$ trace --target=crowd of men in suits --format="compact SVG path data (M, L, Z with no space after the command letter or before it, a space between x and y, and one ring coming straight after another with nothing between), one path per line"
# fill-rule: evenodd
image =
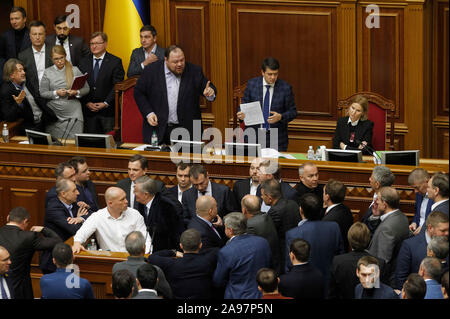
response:
M374 190L374 200L361 222L354 222L351 210L345 205L346 187L342 182L330 179L325 185L320 185L318 168L312 161L299 166L299 182L296 188L281 180L281 169L277 161L255 158L250 164L249 177L235 182L233 188L213 182L205 167L199 164L178 163L176 167L177 185L170 187L148 176L148 160L138 153L128 161L128 176L105 191L106 208L101 209L86 159L77 156L55 168L55 186L47 192L44 227L36 226L27 231L30 214L22 207L13 208L8 217L8 224L0 228L0 270L1 296L12 298L33 298L29 274L31 258L36 250L42 250L40 265L44 275L41 280L42 298L93 298L89 282L82 279L78 289L70 287L62 294L56 294L67 276L78 276L68 265L72 264L73 254L86 249L85 243L94 237L100 250L129 252L128 260L113 266L113 289L118 297L184 299L223 298L232 299L279 298L351 299L356 298L384 299L391 298L443 298L447 292L440 290L441 284L448 287L448 176L440 172L430 176L420 167L411 172L409 181L416 191L416 211L411 225L404 213L399 210L399 193L392 187L395 177L387 166L375 166L369 180ZM73 236L75 242L70 250L63 242Z

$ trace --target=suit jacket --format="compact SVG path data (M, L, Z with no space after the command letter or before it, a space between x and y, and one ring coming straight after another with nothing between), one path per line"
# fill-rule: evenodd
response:
M369 253L385 260L387 265L387 272L389 279L389 283L391 286L395 286L394 277L394 273L397 261L397 256L403 240L409 237L409 223L407 218L400 210L396 210L383 221L380 224L376 229L368 248Z
M404 240L401 245L401 247L398 254L396 268L395 270L396 288L402 290L403 285L410 273L418 273L422 260L427 256L427 244L426 240L425 231L421 232L417 235L412 237Z
M300 222L301 218L298 205L293 201L280 198L274 206L273 204L267 213L272 219L276 228L277 233L278 237L280 256L280 270L282 274L285 270L285 261L289 254L286 257L285 246L286 232L298 226L299 221Z
M258 290L257 283L255 279L259 269L270 266L270 249L269 245L265 239L261 237L247 234L244 234L234 237L219 251L218 256L217 267L213 276L213 284L218 287L226 286L224 299L258 299L262 296Z
M298 238L302 238L310 243L310 257L309 261L322 272L325 282L328 283L329 277L330 267L333 257L344 252L341 233L339 227L335 222L319 221L305 221L304 223L297 227L290 230L286 233L286 244L285 248L286 254L286 271L292 267L291 261L289 259L289 246L293 239Z
M71 34L70 33L68 37L70 52L71 64L78 67L82 59L90 54L89 46L85 42L83 38ZM52 47L56 45L56 34L51 34L46 37L45 43L47 47L51 50Z
M148 229L152 239L153 251L156 251L166 249L177 249L179 246L179 241L181 234L184 230L183 215L183 210L181 205L177 200L173 200L165 196L161 193L157 193L154 198L147 216L146 217L145 210L146 206L140 205L145 209L139 210L144 219L147 229Z
M449 200L447 199L446 201L440 204L433 209L432 212L437 211L439 211L446 214L448 217L449 215Z
M31 46L31 41L29 35L29 28L25 26L24 34L19 50L17 50L15 40L15 30L11 29L7 30L1 34L0 39L0 65L2 71L4 64L9 58L17 58L18 56L17 52L20 52Z
M96 81L94 83L93 71L94 59L92 53L80 60L79 67L80 71L84 73L89 73L87 81L90 89L89 94L85 95L81 100L83 105L85 105L89 102L97 103L106 102L109 106L97 112L92 112L86 107L83 108L84 116L91 117L99 116L114 117L115 113L115 109L114 105L115 101L115 96L114 85L119 82L123 81L124 77L124 71L121 59L107 52L106 52L100 68Z
M347 235L349 229L353 223L353 216L349 208L342 203L332 208L322 219L322 221L332 221L336 222L339 226L341 233L343 241L345 251L348 251L349 247Z
M238 180L234 183L233 188L233 193L236 200L236 204L239 209L240 212L241 210L241 202L243 197L249 194L250 194L250 189L251 177L250 178Z
M138 75L142 74L143 70L141 66L141 64L145 59L145 55L143 47L138 47L140 48L135 48L132 52L129 65L127 72L127 77L137 76ZM165 49L159 47L156 43L156 47L155 54L158 58L158 60L164 60L165 54Z
M217 261L218 248L212 248L203 250L199 253L184 253L183 258L174 258L173 251L158 251L151 254L148 258L148 262L158 266L167 274L167 278L173 290L175 299L211 299L215 293L212 282L212 277Z
M280 276L280 281L278 287L282 295L296 299L324 299L324 294L325 282L321 271L316 268L309 263L293 266L289 272Z
M90 211L95 212L100 209L97 193L95 188L95 184L90 180L89 180L85 182L83 186L77 185L77 188L80 194L77 198L77 202L82 201L86 203L90 206ZM91 196L91 198L89 198L85 192L89 191Z
M416 223L417 226L419 226L420 222L420 211L423 199L424 199L424 196L421 194L420 193L416 193L415 200L415 214L413 218L412 222ZM434 201L430 199L428 199L428 201L425 214L425 221L431 211L431 207L434 203Z
M163 140L168 121L169 112L166 83L164 68L165 61L161 60L153 63L147 66L142 73L134 89L134 97L144 120L143 123L143 143L150 143L151 136L154 129L156 129L159 143ZM201 121L201 113L199 101L207 84L208 80L204 75L201 67L190 63L186 62L185 68L181 77L178 95L177 110L178 119L180 126L188 130L190 134L190 139L193 140L193 120ZM152 111L158 116L158 126L152 128L145 119ZM215 86L211 83L211 87L217 93Z
M441 288L441 284L435 280L431 279L425 281L426 285L426 293L424 299L443 299L443 296Z
M372 237L375 232L376 229L379 225L381 221L379 218L371 219L372 214L373 216L372 209L373 205L371 206L369 206L369 207L361 220L362 223L366 224L366 225L370 230Z
M360 283L359 279L356 275L357 262L362 257L371 255L366 251L352 251L348 253L334 256L330 270L330 275L328 295L328 299L355 299L355 287ZM381 282L386 283L385 272L385 260L375 257L378 260L380 272L380 278Z
M10 254L11 258L11 263L9 273L12 284L12 288L16 299L33 299L33 292L30 275L31 261L35 251L41 250L52 249L61 240L55 232L45 226L41 232L43 236L42 238L39 233L30 231L22 231L19 227L12 225L6 225L0 228L0 245L6 248Z
M140 291L136 296L131 299L160 299L154 292L150 291Z
M229 213L236 211L236 204L234 196L230 189L225 185L211 182L212 197L216 200L217 204L218 214L223 217ZM192 218L196 216L196 202L198 198L198 191L195 187L191 187L190 189L183 192L182 198L183 212L185 225L187 225Z
M355 299L399 299L399 297L390 286L380 283L380 287L378 288L374 288L369 292L371 296L363 296L364 290L364 289L360 283L355 287Z
M270 124L270 129L278 129L278 151L286 151L288 146L288 123L297 117L297 110L291 85L279 78L275 83L271 102L270 106L270 110L281 114L282 118L278 123ZM242 103L246 103L259 101L262 109L263 109L263 77L259 76L248 80L242 101ZM260 127L260 125L250 126L250 128L256 129ZM266 139L266 147L269 147L269 139ZM272 149L277 147L270 146Z
M272 218L268 214L260 213L247 220L247 234L251 234L259 236L265 238L269 244L271 250L272 258L272 268L276 270L279 273L281 273L281 253L279 241L277 231L273 222Z
M18 96L21 91L17 89L11 81L3 82L0 89L0 119L4 120L8 122L12 122L16 121L21 118L24 119L24 128L33 128L34 124L34 116L30 105L26 97L23 101L21 106L18 105L12 96Z
M67 272L65 268L58 268L56 272L42 276L40 280L40 288L42 296L40 297L43 299L95 299L91 285L89 281L76 275L72 272ZM79 282L79 285L74 285L74 287L67 287L67 279L71 282ZM72 278L67 278L70 276Z
M311 193L315 194L318 198L322 207L323 201L323 188L324 186L319 184L316 188L313 189L309 188L302 183L302 181L298 181L300 182L294 187L298 194L299 199L300 198L305 194L307 193Z
M299 194L296 189L292 187L289 183L282 181L280 182L281 192L282 198L294 201L298 206L300 203L300 198ZM256 196L260 197L261 199L261 186L259 185L257 189Z
M225 235L223 227L216 229L220 236L220 238L208 224L197 216L194 216L190 221L187 227L187 229L193 228L199 231L201 235L202 250L213 248L222 248L225 244L227 239Z
M126 261L115 263L111 272L114 273L117 271L125 269L130 271L136 278L137 271L140 266L146 263L145 257L137 256L128 256ZM155 264L151 263L156 269L158 274L158 282L156 285L155 290L166 299L172 299L173 297L172 289L171 288L162 269ZM138 293L138 288L136 282L134 282L134 289L132 297L136 296Z
M340 149L340 143L342 142L347 145L347 150L358 150L359 143L356 142L356 140L361 141L359 142L366 141L368 146L372 147L372 140L374 122L367 120L364 121L360 120L359 121L355 128L355 132L354 141L350 143L350 128L348 122L349 116L338 118L335 133L333 139L333 149ZM369 153L365 148L362 153L370 155L370 151Z
M132 182L130 178L124 178L126 179L119 180L116 185L116 187L118 187L125 191L127 200L129 204L130 208L132 204L130 201L130 197L131 189ZM155 180L157 187L157 191L160 192L164 192L166 188L164 183L158 180ZM142 209L139 205L137 209ZM143 204L138 204L141 205Z

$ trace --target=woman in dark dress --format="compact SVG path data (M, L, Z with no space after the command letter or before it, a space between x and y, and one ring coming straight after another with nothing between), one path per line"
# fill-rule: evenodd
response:
M367 119L368 111L368 101L363 95L357 95L348 109L348 115L338 119L333 141L333 149L358 150L362 150L363 154L372 155L365 146L371 147L374 123Z

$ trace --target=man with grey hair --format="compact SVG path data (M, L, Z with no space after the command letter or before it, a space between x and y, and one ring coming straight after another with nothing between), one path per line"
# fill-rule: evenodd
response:
M182 207L179 202L168 197L158 191L158 186L154 180L145 175L136 179L134 188L135 200L141 204L140 212L144 219L147 229L151 235L153 246L153 251L165 249L177 249L180 236L183 230Z
M140 231L131 231L125 239L125 245L126 249L129 254L126 261L121 262L114 264L112 271L113 274L120 270L125 269L131 272L134 277L134 288L133 292L132 297L137 296L138 290L135 278L136 278L137 269L142 265L146 263L144 255L145 251L145 238ZM167 281L163 271L158 267L154 265L157 271L158 275L158 281L156 285L156 291L166 299L172 299L172 291Z
M307 193L312 193L316 195L322 203L323 197L323 185L319 185L319 171L317 166L312 162L307 162L301 165L300 165L298 170L299 176L300 181L295 187L298 193L299 198Z
M428 173L425 169L421 168L416 168L409 174L408 179L408 183L414 188L415 196L415 214L411 223L409 227L412 232L416 235L419 233L424 223L431 211L431 206L435 203L428 196L427 190L428 184L430 177Z
M440 262L442 271L441 272L442 276L449 268L448 262L449 252L449 245L448 236L437 236L432 238L428 244L427 249L427 257L433 257L437 258Z
M262 268L268 268L270 264L270 247L267 241L262 237L246 234L247 224L247 218L241 213L230 213L224 217L225 232L230 241L219 251L218 256L217 267L213 276L213 282L216 287L225 287L224 299L258 299L262 296L258 289L256 280L255 280L258 270Z
M396 190L391 187L383 187L378 190L376 201L377 208L380 213L380 224L376 229L368 248L369 253L373 256L376 256L385 260L386 264L386 275L388 279L388 283L392 286L394 285L394 272L396 268L398 252L404 239L408 238L409 234L409 225L407 217L399 210L400 198Z
M373 200L361 221L366 224L373 235L376 229L380 223L380 213L377 209L376 199L378 190L382 187L390 187L394 183L395 177L394 175L388 167L379 165L381 166L375 166L369 179L370 185L374 193Z
M433 257L426 257L421 263L420 268L418 274L424 278L427 288L426 293L424 299L443 299L443 296L440 283L439 283L441 276L441 263L437 258Z

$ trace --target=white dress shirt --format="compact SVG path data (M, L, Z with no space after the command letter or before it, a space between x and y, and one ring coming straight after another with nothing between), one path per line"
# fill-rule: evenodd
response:
M428 193L426 193L423 197L420 209L420 219L418 227L423 225L425 221L426 209L428 205L429 200Z
M130 200L129 207L134 207L134 203L135 199L134 188L135 184L132 180L130 188Z
M157 44L155 43L153 47L150 51L149 54L143 47L142 50L144 51L145 61L149 56L151 54L155 54L156 56L156 52ZM144 69L145 67L142 61L141 66L141 68Z
M380 216L381 222L383 222L388 216L397 211L398 211L398 209L394 209L396 210L391 211Z
M325 214L326 216L328 212L333 208L339 205L341 203L336 203L338 204L334 204L330 206L328 206L325 212Z
M259 185L257 183L256 186L254 185L252 180L250 178L250 195L256 195L257 191Z
M69 42L69 38L68 37L64 40L63 44L64 50L65 48L66 55L66 59L72 63L71 59L70 48ZM61 45L61 43L57 36L56 39L55 44L57 45Z
M444 199L446 200L442 200L438 202L435 202L431 207L431 211L432 211L439 205L444 202L450 200L448 199Z
M199 190L198 193L198 197L205 195L212 196L213 196L212 193L212 189L211 182L210 180L206 189L205 194L202 194Z
M122 213L120 217L116 219L111 216L107 208L106 207L94 213L84 222L82 226L77 232L74 237L74 242L84 243L94 232L100 249L118 252L127 252L125 245L125 239L128 234L133 231L140 231L146 239L146 246L145 253L151 253L151 239L149 234L147 234L146 226L142 215L135 209L128 207L127 210Z
M35 61L36 69L37 69L39 84L43 76L45 69L45 44L44 44L41 49L42 50L38 51L32 46L32 49Z

